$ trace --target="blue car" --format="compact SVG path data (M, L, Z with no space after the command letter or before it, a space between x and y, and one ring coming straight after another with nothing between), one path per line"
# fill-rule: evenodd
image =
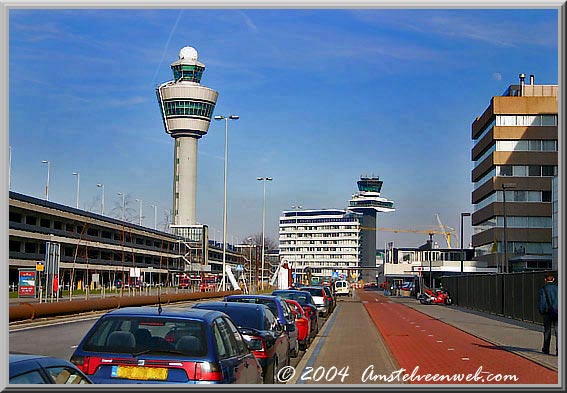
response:
M262 383L262 368L232 321L226 314L216 311L182 308L176 309L147 306L118 309L105 314L96 322L77 347L70 360L96 384L165 383L207 384L251 384Z
M236 325L261 365L264 373L264 383L270 384L274 384L278 382L276 377L282 368L290 365L290 347L289 340L282 326L268 307L264 305L235 302L204 302L192 306L196 308L221 311L229 316Z
M299 353L299 348L298 333L295 324L295 316L285 301L278 296L262 295L229 295L224 298L224 302L239 302L259 304L263 304L269 307L280 323L283 325L290 342L290 353L291 357L297 357Z
M90 384L92 383L87 376L67 360L47 356L28 354L9 354L9 384L74 384Z

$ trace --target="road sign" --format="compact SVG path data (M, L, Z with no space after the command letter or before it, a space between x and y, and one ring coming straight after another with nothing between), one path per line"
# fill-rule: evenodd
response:
M332 273L332 277L333 279L337 279L338 277L338 272L334 271Z
M235 269L238 273L239 272L243 271L243 266L239 264L240 265L236 265Z
M37 261L36 264L36 271L41 272L43 272L45 267L45 265L43 261Z

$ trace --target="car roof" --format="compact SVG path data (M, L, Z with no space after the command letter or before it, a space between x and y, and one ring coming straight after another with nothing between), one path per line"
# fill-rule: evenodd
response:
M277 296L269 295L228 295L230 296L226 296L226 298L240 298L249 299L258 298L262 299L271 300L278 299Z
M192 308L204 309L210 308L221 312L223 308L240 309L255 309L264 311L265 309L269 310L269 307L263 304L249 303L233 302L211 301L204 302L198 303L192 306Z
M23 361L28 361L28 360L45 358L48 356L33 354L22 354L10 353L9 356L9 362L12 363Z
M167 318L196 319L200 320L211 321L219 316L219 312L215 311L188 307L172 307L162 308L161 313L158 313L158 308L154 306L143 306L141 307L126 307L111 311L104 315L104 317L117 316L144 317Z

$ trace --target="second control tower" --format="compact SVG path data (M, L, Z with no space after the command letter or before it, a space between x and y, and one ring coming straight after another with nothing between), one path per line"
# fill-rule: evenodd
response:
M360 266L368 268L376 267L376 231L377 213L388 212L395 211L394 202L380 196L383 182L377 177L363 177L357 182L358 192L353 195L349 202L349 206L346 210L362 213L361 224L360 248L361 250L361 262ZM370 282L374 280L374 276L369 270L363 270L361 275L365 282Z
M179 59L171 64L174 79L157 87L156 92L166 132L175 139L174 148L173 210L173 225L184 226L190 226L196 223L197 154L198 146L198 139L207 133L218 96L218 92L199 84L206 66L198 60L198 53L193 47L187 46L180 50Z

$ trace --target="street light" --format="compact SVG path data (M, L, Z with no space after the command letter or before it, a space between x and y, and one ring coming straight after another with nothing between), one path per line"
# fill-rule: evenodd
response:
M139 201L139 225L142 226L142 200L140 199L136 199L136 201Z
M157 230L157 205L149 205L154 208L154 229Z
M101 215L104 215L104 184L100 184L100 183L96 186L102 188L101 206Z
M265 251L265 212L266 190L266 182L268 181L272 181L273 179L268 177L264 178L260 177L256 179L259 181L263 181L263 208L262 235L262 262L261 267L262 265L261 274L261 285L262 291L264 288L264 266L265 260L264 262L265 255L264 257Z
M224 193L223 216L223 251L222 274L222 290L225 291L226 287L225 278L226 272L226 239L227 201L227 176L228 154L228 120L238 120L239 116L235 115L225 116L218 115L213 118L216 120L225 120L225 148L224 171Z
M470 217L472 213L467 213L463 212L461 213L460 230L460 251L461 257L460 272L461 276L464 272L464 268L463 241L463 218L466 217Z
M43 159L42 163L47 164L47 179L46 186L45 190L46 200L49 201L49 187L50 169L50 161L44 160Z
M120 192L119 192L116 194L122 197L122 221L124 221L125 217L125 197L124 193Z
M508 268L507 242L507 227L506 204L506 189L512 189L516 187L516 183L502 183L501 187L503 191L503 221L504 227L503 231L504 261L502 268L503 273L507 273L509 269Z
M79 207L79 196L80 178L80 173L78 172L72 172L73 176L77 176L77 188L76 205L77 210Z

